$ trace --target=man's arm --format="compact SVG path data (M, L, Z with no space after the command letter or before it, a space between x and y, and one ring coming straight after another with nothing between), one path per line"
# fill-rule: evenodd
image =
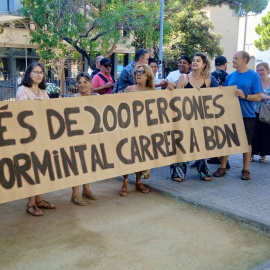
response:
M245 100L252 101L261 101L262 97L262 93L258 93L250 95L244 94L242 90L241 89L237 89L235 92L235 95Z
M123 69L120 74L117 80L117 82L116 82L112 93L115 93L124 92L126 87L125 83L125 79L127 75L127 71L124 69Z

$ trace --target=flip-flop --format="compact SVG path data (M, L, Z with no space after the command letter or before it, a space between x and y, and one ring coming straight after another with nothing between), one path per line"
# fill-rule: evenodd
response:
M145 194L148 194L150 191L150 189L149 189L142 184L138 185L136 185L136 190L137 190Z
M50 209L55 209L56 207L52 204L44 200L40 200L42 201L36 202L36 206L39 208Z
M123 197L127 196L128 195L127 188L123 187L122 187L119 192L119 195Z
M267 161L267 157L261 157L260 159L259 157L259 162L266 163Z
M33 216L43 216L43 214L41 210L35 205L30 205L32 206L27 206L27 210L26 208L27 213L28 213Z
M211 181L212 179L212 177L211 176L207 176L201 180L206 181Z
M172 180L178 182L183 182L184 179L183 179L179 177L173 177Z

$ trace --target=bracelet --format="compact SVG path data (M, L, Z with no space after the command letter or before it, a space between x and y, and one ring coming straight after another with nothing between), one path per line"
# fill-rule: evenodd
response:
M246 100L248 96L248 94L245 94L245 98L244 99Z

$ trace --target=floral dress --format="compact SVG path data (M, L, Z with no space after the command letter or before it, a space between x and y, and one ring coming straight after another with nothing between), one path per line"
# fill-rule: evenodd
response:
M16 99L19 100L40 100L49 99L49 97L46 91L44 90L39 90L38 96L35 92L34 92L28 87L22 85L22 86L19 87L16 94Z

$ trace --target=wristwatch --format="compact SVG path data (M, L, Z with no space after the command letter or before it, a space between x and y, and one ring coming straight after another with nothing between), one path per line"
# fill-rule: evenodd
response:
M248 96L248 94L245 94L245 98L244 99L246 100Z

